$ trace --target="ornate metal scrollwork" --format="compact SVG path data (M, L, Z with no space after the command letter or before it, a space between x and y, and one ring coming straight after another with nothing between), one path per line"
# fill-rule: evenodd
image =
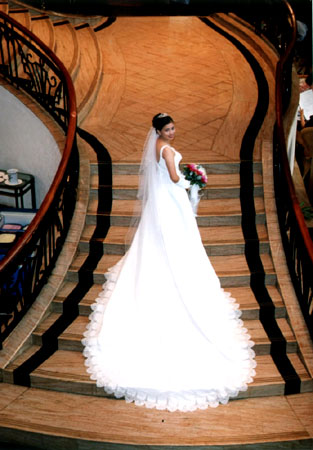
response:
M14 259L10 261L0 273L0 348L3 341L10 333L30 307L50 275L65 240L75 206L78 174L78 161L75 134L75 130L72 123L74 135L70 142L70 155L66 165L66 171L62 178L45 214L41 219L40 224L20 252L14 255ZM51 56L42 49L36 37L32 38L19 29L19 25L4 14L0 12L0 73L6 80L17 88L25 91L37 101L62 127L66 136L68 130L70 105L69 88L73 89L62 70Z
M17 88L21 88L26 91L39 103L52 114L61 126L64 126L64 120L67 111L64 90L64 84L60 77L60 72L51 59L36 46L30 42L12 26L2 22L0 24L0 73L8 79L12 80Z

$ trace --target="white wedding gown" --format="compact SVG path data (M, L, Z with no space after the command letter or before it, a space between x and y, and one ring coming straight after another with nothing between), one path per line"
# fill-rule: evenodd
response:
M159 186L154 207L150 208L149 199L143 209L141 219L131 246L124 257L106 274L107 282L92 308L93 312L83 340L87 370L93 380L108 393L150 408L186 411L216 406L227 403L230 398L245 390L255 374L253 343L239 318L241 314L234 299L220 287L220 283L203 247L194 215L185 189L170 179L165 160L161 157L158 166ZM175 151L175 163L178 174L181 155Z

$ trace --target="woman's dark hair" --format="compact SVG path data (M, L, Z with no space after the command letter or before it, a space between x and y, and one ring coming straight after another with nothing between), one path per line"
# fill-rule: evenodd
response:
M160 114L155 115L152 120L152 125L157 131L161 131L164 126L170 123L174 123L173 119L167 114L163 113L158 113Z

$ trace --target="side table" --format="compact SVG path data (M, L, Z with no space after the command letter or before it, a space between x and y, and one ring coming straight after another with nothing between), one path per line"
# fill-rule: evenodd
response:
M24 202L23 198L25 194L29 191L31 192L32 209L36 209L36 202L35 185L34 176L29 174L18 172L18 184L10 184L8 180L6 175L0 177L0 195L15 198L15 202L16 208L24 208ZM5 171L0 169L0 173L5 174Z

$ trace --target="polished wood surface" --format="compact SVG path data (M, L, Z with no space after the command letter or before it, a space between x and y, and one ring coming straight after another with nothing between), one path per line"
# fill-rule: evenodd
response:
M31 388L13 385L13 370L40 348L43 334L61 315L64 301L77 284L79 272L88 255L89 241L96 224L99 186L95 152L85 143L79 140L82 167L77 213L65 249L45 291L36 306L42 320L31 311L19 335L24 334L24 341L11 338L0 360L4 382L0 386L0 421L3 438L40 445L47 449L64 448L113 449L113 444L123 444L123 448L153 446L196 449L202 446L218 446L222 450L236 444L258 450L261 443L270 442L277 448L290 448L302 439L311 447L313 436L313 408L312 378L300 352L302 339L298 332L296 336L286 311L287 276L283 272L283 297L278 279L282 277L276 253L277 236L271 231L275 222L275 212L267 197L263 199L263 191L268 192L270 165L261 166L262 148L261 139L269 138L273 121L273 87L270 83L271 96L269 113L256 144L255 155L255 199L257 227L261 244L261 258L265 271L266 286L274 302L277 322L286 340L288 355L301 379L301 395L284 396L284 382L270 355L270 343L259 319L259 306L250 287L250 273L244 253L244 242L240 226L241 214L239 195L239 153L242 137L254 111L257 96L255 79L249 66L237 49L194 17L166 17L118 18L112 26L95 33L91 28L54 26L57 51L71 71L81 107L80 125L98 138L108 150L113 160L113 190L112 227L102 243L105 252L93 273L94 284L79 303L79 317L59 336L59 349L31 374ZM222 285L238 300L247 327L256 343L258 367L256 379L245 393L225 406L192 413L171 413L145 409L106 396L89 378L85 370L80 341L92 303L101 289L105 271L119 260L124 247L125 226L133 208L138 169L143 144L152 114L163 111L173 114L177 125L176 147L183 153L184 162L205 162L210 173L206 197L200 201L198 222L203 240ZM244 42L255 55L262 54L260 61L269 81L273 81L273 71L276 55L256 37ZM86 66L90 58L95 63L91 74ZM93 100L89 102L87 92L91 87ZM69 51L61 40L68 39ZM86 226L81 223L81 216L86 217ZM95 36L98 43L98 51L93 41ZM225 18L236 24L235 18ZM78 57L75 63L72 51Z

